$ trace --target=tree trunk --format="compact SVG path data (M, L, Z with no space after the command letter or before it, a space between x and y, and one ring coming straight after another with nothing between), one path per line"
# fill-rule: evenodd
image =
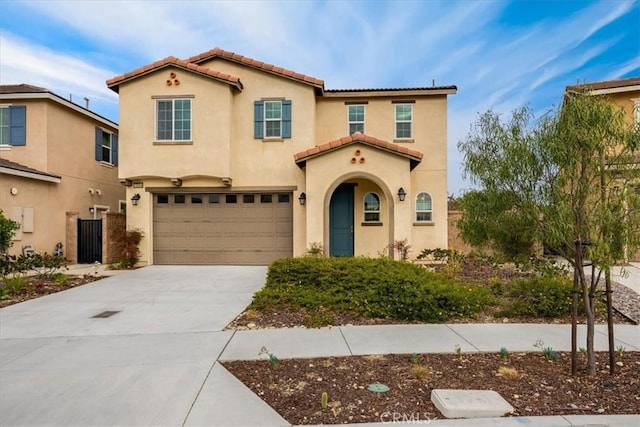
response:
M572 297L571 320L571 347L572 351L571 368L571 375L577 375L578 353L577 348L577 320L578 298L579 289L578 288L578 279L577 264L574 264L574 273L573 284Z
M594 347L595 317L592 309L592 305L590 293L590 287L585 276L583 267L579 267L578 270L582 289L583 305L585 310L586 324L587 328L586 339L587 363L587 375L596 375L596 365Z

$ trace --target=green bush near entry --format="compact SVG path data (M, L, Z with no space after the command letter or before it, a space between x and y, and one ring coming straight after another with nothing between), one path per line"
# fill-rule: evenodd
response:
M528 316L552 318L570 314L571 307L572 283L570 279L565 277L549 277L538 276L526 279L518 279L503 285L501 291L503 297L502 308L496 315L501 316Z
M265 287L255 294L251 307L262 312L283 307L312 311L320 308L373 318L389 318L399 320L434 323L447 321L451 318L473 316L492 303L493 299L491 292L481 286L464 284L429 271L417 265L380 258L331 258L304 257L278 260L270 265Z

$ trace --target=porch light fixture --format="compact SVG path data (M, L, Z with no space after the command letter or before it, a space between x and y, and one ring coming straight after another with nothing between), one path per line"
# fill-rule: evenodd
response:
M300 205L304 206L306 203L306 195L303 191L298 198Z
M131 201L133 206L137 206L139 201L141 197L139 193L137 193L132 196Z
M397 194L399 199L401 202L405 200L407 192L406 194L406 191L401 187L400 187Z

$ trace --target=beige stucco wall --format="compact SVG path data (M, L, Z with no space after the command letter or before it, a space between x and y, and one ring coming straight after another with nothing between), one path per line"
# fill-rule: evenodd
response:
M65 242L66 212L76 211L82 219L95 218L88 208L97 206L117 212L120 200L124 200L126 190L118 183L117 168L95 161L95 126L101 127L110 132L118 133L116 129L65 107L56 102L44 100L12 100L12 105L27 105L26 145L4 148L0 152L0 157L41 171L61 176L61 183L52 183L4 174L0 175L0 207L9 218L15 208L34 208L34 232L23 233L20 240L15 241L10 253L19 253L24 245L32 245L37 251L52 253L57 242ZM18 192L15 196L10 194L10 188L16 188ZM96 190L90 195L89 188L100 191L100 196Z

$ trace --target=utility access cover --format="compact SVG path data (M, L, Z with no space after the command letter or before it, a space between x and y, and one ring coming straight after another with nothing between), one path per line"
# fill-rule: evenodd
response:
M120 312L121 311L105 311L91 317L94 318L107 318L112 316Z

